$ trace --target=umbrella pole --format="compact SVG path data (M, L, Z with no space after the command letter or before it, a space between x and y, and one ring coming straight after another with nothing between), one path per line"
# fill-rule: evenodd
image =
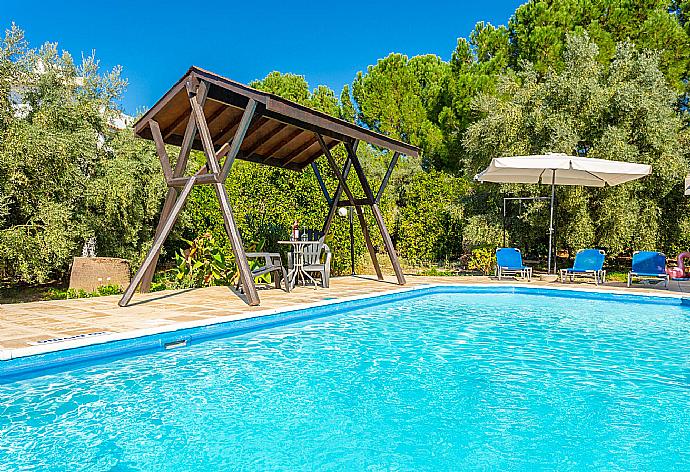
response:
M555 175L556 171L555 168L552 172L552 186L551 193L550 216L549 238L548 259L548 274L551 274L552 267L551 264L553 239L554 227L554 212L555 190Z

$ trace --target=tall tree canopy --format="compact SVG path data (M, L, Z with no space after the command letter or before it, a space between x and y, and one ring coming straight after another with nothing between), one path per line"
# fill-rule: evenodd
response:
M559 188L559 244L572 250L591 245L602 246L612 254L653 247L672 253L690 245L690 205L682 193L682 179L688 169L688 116L690 64L690 2L685 0L530 0L518 8L505 27L479 22L466 38L459 38L447 61L433 54L410 57L394 53L373 63L338 94L323 85L311 89L303 76L274 72L250 85L421 147L422 159L401 159L380 205L400 254L409 261L426 262L459 257L474 247L495 245L500 237L499 210L503 194L538 195L539 187L475 185L470 178L495 156L555 151L652 164L655 175L635 183L609 189ZM148 245L165 188L152 144L110 126L119 113L117 101L126 83L117 69L103 74L92 56L78 65L52 43L32 51L23 40L22 32L13 26L0 44L0 267L8 279L34 282L62 276L86 239L96 236L99 255L128 257L136 262ZM227 187L246 244L274 244L295 218L310 227L319 227L328 208L311 169L300 174L238 161ZM196 187L165 248L163 264L189 240L209 230L224 245L223 223L212 191ZM510 224L517 243L535 254L544 254L546 216L542 203L534 203ZM360 159L375 185L382 178L391 155L372 146L359 146ZM346 224L337 219L331 243L337 272L347 266L349 247ZM321 169L331 190L337 182L327 169ZM357 231L356 253L366 253ZM198 152L190 165L202 166L203 158ZM334 149L335 158L343 162L342 150ZM360 188L351 174L352 189Z
M424 150L425 154L436 159L443 153L441 132L436 124L438 115L443 106L444 94L450 69L448 64L435 55L418 56L411 59L401 54L391 54L368 68L366 73L359 72L353 83L353 96L358 109L357 120L360 124L376 131L405 141L420 147Z
M690 37L684 26L687 3L668 0L617 1L605 0L531 0L518 8L509 23L513 61L512 66L517 67L522 59L532 63L536 71L544 73L550 68L558 68L563 65L563 53L566 42L566 35L571 32L579 33L586 32L598 46L598 60L605 64L615 56L617 43L623 41L633 42L637 47L660 52L659 65L672 87L684 92L690 72Z
M639 52L630 43L619 43L608 68L599 63L600 48L586 34L566 36L561 70L548 72L542 81L534 68L526 65L521 72L502 75L495 94L480 94L472 104L482 117L470 125L464 139L471 158L467 168L473 172L485 167L493 156L561 152L614 160L652 164L653 175L636 183L604 189L559 188L560 241L569 249L578 249L587 246L604 247L614 254L633 249L659 247L665 237L661 232L660 221L665 218L678 218L676 214L664 215L664 202L670 192L681 193L679 186L688 168L687 131L674 107L678 95L667 82L659 66L659 54L647 51ZM539 235L538 227L544 224L542 218L529 233ZM518 186L505 186L506 190L519 191Z
M95 236L99 253L135 259L151 235L151 227L162 191L162 183L152 146L135 139L131 130L117 131L111 123L121 116L115 103L126 84L117 68L105 74L100 73L96 59L88 56L78 66L68 53L59 53L55 44L47 43L37 50L29 49L20 30L14 25L0 42L0 266L7 277L28 282L41 282L58 275L67 268L72 256L79 254L86 239Z

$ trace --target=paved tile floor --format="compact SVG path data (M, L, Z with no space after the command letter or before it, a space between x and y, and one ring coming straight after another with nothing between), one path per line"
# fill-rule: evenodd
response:
M330 289L303 287L297 287L291 294L275 289L260 289L261 307L250 307L230 287L215 287L144 294L136 294L129 306L122 308L117 305L120 296L0 305L0 350L10 350L29 347L40 341L98 332L122 333L149 328L171 326L179 323L219 317L238 317L268 309L276 309L328 300L383 292L400 288L391 276L382 282L365 276L332 278ZM500 283L490 277L428 277L408 276L408 286L435 283ZM690 284L682 286L672 281L670 291L690 292ZM626 290L648 292L667 292L667 290L641 287ZM609 289L620 289L624 284L610 283L603 288ZM579 283L573 285L581 288L594 287L593 284ZM533 281L527 285L539 285L545 282ZM502 283L516 283L513 279ZM557 282L551 285L565 287Z

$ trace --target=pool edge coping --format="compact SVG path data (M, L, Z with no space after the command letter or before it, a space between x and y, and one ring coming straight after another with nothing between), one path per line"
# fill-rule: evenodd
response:
M192 329L292 312L305 311L310 309L353 302L398 294L438 288L458 287L473 288L485 288L498 287L505 288L606 294L650 298L664 298L681 300L690 297L690 294L672 292L644 293L620 289L611 289L598 287L529 285L522 283L436 283L421 284L409 287L402 287L380 292L355 295L339 298L327 299L309 303L304 303L238 314L211 317L201 320L178 322L166 325L143 328L115 333L111 333L44 345L37 345L11 349L0 349L0 362L6 362L22 358L82 348L119 341L125 341L150 336L166 334L184 330Z

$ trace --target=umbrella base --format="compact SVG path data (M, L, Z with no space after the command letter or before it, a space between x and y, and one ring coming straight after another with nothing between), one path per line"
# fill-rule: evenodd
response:
M539 281L551 283L558 281L558 275L556 274L542 274L539 277Z

